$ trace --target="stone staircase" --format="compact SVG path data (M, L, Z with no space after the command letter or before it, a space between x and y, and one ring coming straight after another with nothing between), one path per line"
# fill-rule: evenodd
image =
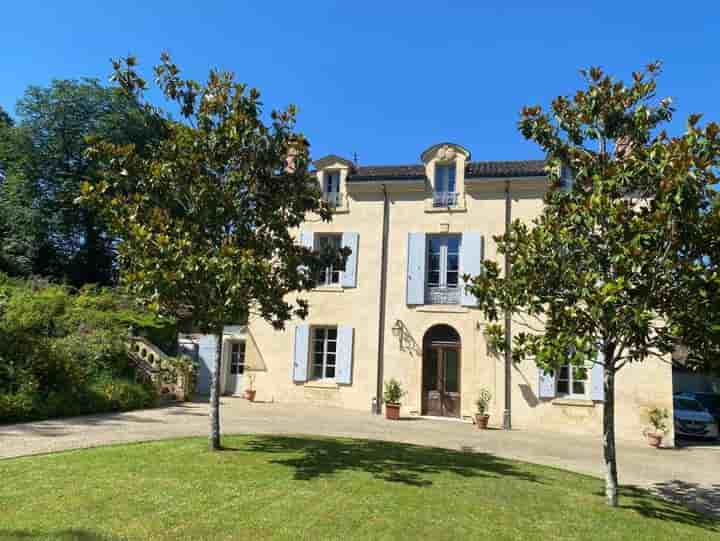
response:
M133 365L137 370L139 378L152 383L157 389L162 402L168 402L185 401L191 398L196 375L193 363L187 359L168 356L161 349L144 337L136 336L131 336L128 341L128 355Z

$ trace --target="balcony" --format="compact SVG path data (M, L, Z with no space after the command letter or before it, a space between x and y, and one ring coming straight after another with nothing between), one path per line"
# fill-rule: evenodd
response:
M458 206L458 192L442 192L435 191L433 194L433 208L452 208Z
M460 303L460 288L456 287L429 286L425 288L425 305L454 305Z
M427 197L425 200L425 212L436 213L446 213L465 212L467 211L465 199L465 195L460 192L435 191L431 192L431 197Z

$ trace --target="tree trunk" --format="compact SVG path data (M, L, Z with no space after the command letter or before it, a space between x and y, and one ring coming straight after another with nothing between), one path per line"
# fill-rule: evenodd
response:
M221 360L222 348L223 328L221 327L215 332L216 344L216 349L213 370L211 375L210 396L210 425L209 446L211 451L221 450L220 425L220 393L221 371Z
M603 444L604 458L606 470L606 495L608 506L617 507L618 503L618 482L616 456L614 422L615 406L614 401L615 371L614 363L607 361L608 357L606 355L606 364L604 374L604 397L603 420Z

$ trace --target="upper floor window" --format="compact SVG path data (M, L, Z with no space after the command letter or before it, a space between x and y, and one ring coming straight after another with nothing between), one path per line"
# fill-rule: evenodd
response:
M341 202L340 199L340 171L327 171L324 175L323 197L331 206L339 206Z
M456 167L453 162L452 164L437 164L435 167L435 178L433 200L433 206L438 207L453 207L457 205L456 178Z
M585 368L567 364L560 367L557 374L556 387L556 395L579 398L585 398L587 395L587 371Z
M341 280L341 273L342 269L333 267L332 265L321 270L318 279L318 286L326 286L339 285ZM329 235L316 235L316 249L321 252L324 250L329 250L336 251L340 249L342 242L341 235Z
M432 235L428 236L427 257L426 304L458 304L460 299L459 280L460 235Z

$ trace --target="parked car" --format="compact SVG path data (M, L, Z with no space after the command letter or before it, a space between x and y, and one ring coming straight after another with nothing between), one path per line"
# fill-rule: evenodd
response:
M698 401L715 417L716 423L720 424L720 394L711 392L695 392L691 395Z
M674 412L674 423L676 436L687 437L697 437L711 439L718 439L718 425L714 418L702 404L691 395L682 394L680 395L675 395L673 400Z

